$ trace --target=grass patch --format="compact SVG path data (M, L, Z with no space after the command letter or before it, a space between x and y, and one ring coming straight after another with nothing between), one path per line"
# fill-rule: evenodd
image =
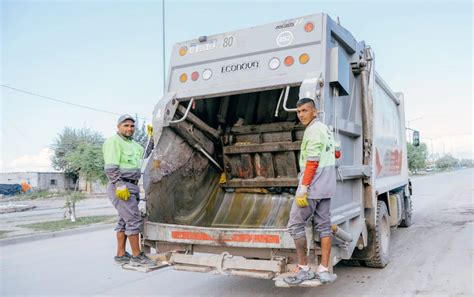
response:
M7 233L11 232L13 231L4 230L0 230L0 238L4 238Z
M42 190L38 191L35 191L24 193L12 197L17 198L23 200L31 200L40 199L51 198L60 196L64 196L65 192L52 192L46 190Z
M111 223L116 220L116 216L112 215L113 216L95 216L81 217L76 219L76 222L72 223L69 219L43 222L26 224L24 225L18 225L18 227L23 227L31 229L35 231L57 231L76 228L82 226L99 223Z

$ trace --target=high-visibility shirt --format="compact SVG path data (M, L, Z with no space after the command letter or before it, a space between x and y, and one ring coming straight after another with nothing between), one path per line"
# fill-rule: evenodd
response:
M140 166L142 156L144 151L143 147L137 142L132 139L128 139L117 134L106 140L103 146L103 152L105 167L105 172L111 183L121 182L122 178L134 180L140 180L141 170Z
M308 198L313 199L331 198L335 195L336 189L335 151L333 134L329 127L315 119L305 129L301 147L299 162L301 173L301 178L302 180L307 160L308 161L318 161L318 168L308 188Z

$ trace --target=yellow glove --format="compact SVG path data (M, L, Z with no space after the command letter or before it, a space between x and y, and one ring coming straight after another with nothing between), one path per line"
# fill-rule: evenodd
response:
M302 185L300 185L295 195L295 201L298 207L303 208L309 206L308 199L307 201L308 193L307 195L308 186Z
M130 196L130 192L126 185L124 185L116 187L116 189L115 193L117 197L118 198L125 201L129 201L128 200Z
M153 132L153 126L151 125L147 125L147 134L148 136L152 136Z

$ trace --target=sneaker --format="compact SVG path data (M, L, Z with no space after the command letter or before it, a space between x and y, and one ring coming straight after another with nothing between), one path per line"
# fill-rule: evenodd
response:
M117 265L121 265L128 264L130 261L131 255L127 252L126 251L124 256L116 256L115 255L114 260Z
M136 267L152 267L157 266L157 263L149 258L142 252L137 256L131 256L130 261L130 265Z
M324 271L322 272L318 272L316 273L316 277L321 283L322 284L329 283L335 281L337 277L335 274L332 274L328 271Z
M304 281L314 279L316 276L316 274L310 270L304 270L298 267L296 271L295 275L287 277L284 278L284 282L285 282L288 284L298 284L303 282Z

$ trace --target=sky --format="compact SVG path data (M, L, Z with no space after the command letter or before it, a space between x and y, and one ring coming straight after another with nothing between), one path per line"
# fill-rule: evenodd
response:
M44 96L107 111L99 112L26 94L0 86L0 171L50 171L51 144L64 127L93 129L107 137L115 133L117 114L128 113L150 120L154 106L163 95L163 82L162 1L67 1L2 1L0 6L1 60L0 84ZM340 22L358 41L363 40L374 49L377 71L392 88L405 94L407 125L421 132L421 141L427 143L430 152L439 155L450 153L459 158L473 158L472 39L472 1L211 1L177 1L165 0L165 56L168 61L173 43L196 38L321 12L327 13L334 19L339 18Z

